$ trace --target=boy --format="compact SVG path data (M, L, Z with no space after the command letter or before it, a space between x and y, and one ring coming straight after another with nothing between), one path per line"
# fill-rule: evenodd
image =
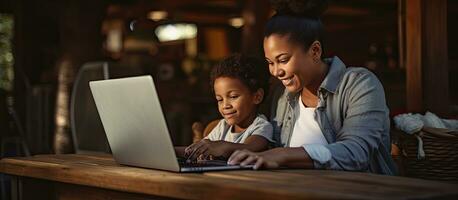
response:
M210 76L213 89L218 105L218 109L223 118L207 137L198 142L192 144L185 149L184 155L191 160L220 158L227 159L235 150L244 149L255 151L262 151L268 148L269 142L273 142L272 138L273 128L264 115L258 113L259 104L263 101L268 85L269 74L267 65L265 61L253 57L236 54L227 58L214 67Z

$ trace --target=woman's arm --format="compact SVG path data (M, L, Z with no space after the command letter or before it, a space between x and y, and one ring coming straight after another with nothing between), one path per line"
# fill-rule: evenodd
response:
M324 145L329 151L332 156L327 160L319 162L315 162L315 167L320 168L341 170L354 171L367 171L373 158L382 151L385 151L387 147L384 143L390 143L382 141L382 138L389 138L389 119L382 85L372 73L364 71L356 71L351 73L342 80L340 91L345 91L346 100L343 104L341 109L344 115L343 124L340 130L337 130L336 137L336 142Z
M238 150L233 153L229 158L228 163L233 165L238 164L243 166L251 164L254 164L254 169L265 168L277 168L281 167L298 168L313 168L313 163L309 156L304 149L300 147L294 148L275 148L264 152L256 153L246 150Z

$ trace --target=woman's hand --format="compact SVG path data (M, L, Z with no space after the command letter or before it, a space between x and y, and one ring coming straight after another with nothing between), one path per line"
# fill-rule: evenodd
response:
M265 168L278 168L282 166L288 167L301 168L313 168L313 163L303 148L299 147L300 148L276 148L266 151L258 153L253 152L246 150L238 150L233 153L228 160L228 164L234 165L239 164L243 166L254 164L254 169Z
M239 164L242 166L251 165L249 164L254 164L254 169L259 169L260 167L267 168L279 168L281 164L283 161L281 153L278 149L272 149L270 150L258 153L253 152L246 150L238 150L233 153L230 157L228 161L228 164L234 165Z
M211 141L207 139L204 139L200 141L192 144L185 149L185 156L189 158L188 159L192 160L196 160L197 158L202 159L207 159L210 157L223 157L227 158L229 156L226 143L223 141Z

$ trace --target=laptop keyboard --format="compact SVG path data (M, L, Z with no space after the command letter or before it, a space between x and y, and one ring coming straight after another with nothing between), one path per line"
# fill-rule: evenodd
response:
M185 159L179 157L178 162L181 167L202 167L219 166L224 166L228 165L226 161L220 160L211 160L197 161L193 161L191 162Z

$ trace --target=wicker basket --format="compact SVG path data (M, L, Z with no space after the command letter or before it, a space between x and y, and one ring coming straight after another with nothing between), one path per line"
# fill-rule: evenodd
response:
M413 135L402 134L401 141L405 171L407 176L435 180L448 181L458 183L458 131L454 131L446 129L424 128ZM421 145L424 152L424 157L421 156Z

